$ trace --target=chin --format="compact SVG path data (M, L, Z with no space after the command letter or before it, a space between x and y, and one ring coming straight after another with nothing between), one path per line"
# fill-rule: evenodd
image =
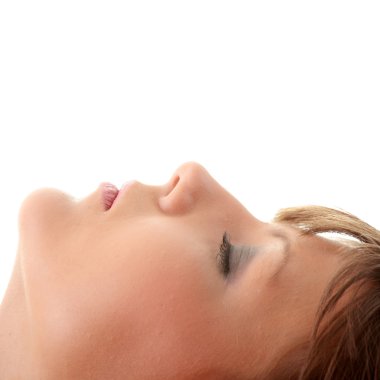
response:
M40 231L46 228L57 218L69 210L69 206L73 204L73 198L67 194L55 188L49 188L40 188L32 192L22 201L18 215L18 226L20 235L28 231L36 232L36 230Z

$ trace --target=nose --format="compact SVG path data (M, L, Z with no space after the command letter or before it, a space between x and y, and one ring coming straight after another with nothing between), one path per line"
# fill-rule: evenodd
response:
M178 215L190 212L202 199L204 200L207 195L212 193L212 188L214 180L203 166L196 162L186 162L179 167L174 173L170 181L169 181L166 193L160 197L159 202L160 207L166 214Z

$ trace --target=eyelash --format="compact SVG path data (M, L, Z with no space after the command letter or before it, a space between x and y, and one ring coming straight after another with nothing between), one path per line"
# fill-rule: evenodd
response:
M225 276L226 278L230 271L230 257L232 245L231 245L229 236L226 231L225 233L224 231L222 242L220 246L218 256L220 268L224 276Z

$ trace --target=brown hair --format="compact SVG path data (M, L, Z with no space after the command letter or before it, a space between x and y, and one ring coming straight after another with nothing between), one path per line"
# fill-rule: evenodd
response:
M344 379L367 380L380 379L380 231L351 214L340 210L318 206L306 206L282 209L275 215L274 222L289 224L300 229L302 234L336 233L350 236L355 239L339 239L347 251L347 259L344 265L331 281L324 293L316 316L316 320L310 340L298 350L300 355L287 355L280 363L282 368L279 375L278 368L271 372L278 374L267 378L298 380L339 380ZM348 301L337 310L338 301L342 300L349 293Z

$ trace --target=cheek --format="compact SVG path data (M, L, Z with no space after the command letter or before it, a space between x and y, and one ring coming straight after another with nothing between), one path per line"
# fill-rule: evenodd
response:
M79 262L73 267L62 271L62 266L50 266L45 277L40 283L39 298L33 303L36 311L35 330L39 332L39 341L43 343L44 361L49 363L52 373L70 362L70 377L74 378L77 374L94 370L95 362L97 371L106 377L110 376L110 368L115 368L119 366L133 370L132 366L141 366L140 372L148 359L152 368L162 366L162 357L171 357L177 364L192 357L188 354L194 350L194 355L205 338L205 323L216 322L216 289L199 260L195 259L194 252L186 252L177 244L160 244L160 238L155 239L155 248L148 242L136 236L135 242L129 240L127 253L125 249L125 240L117 244L112 239L93 241L91 247L87 246L86 250L91 253L91 260ZM47 276L51 276L48 283Z

